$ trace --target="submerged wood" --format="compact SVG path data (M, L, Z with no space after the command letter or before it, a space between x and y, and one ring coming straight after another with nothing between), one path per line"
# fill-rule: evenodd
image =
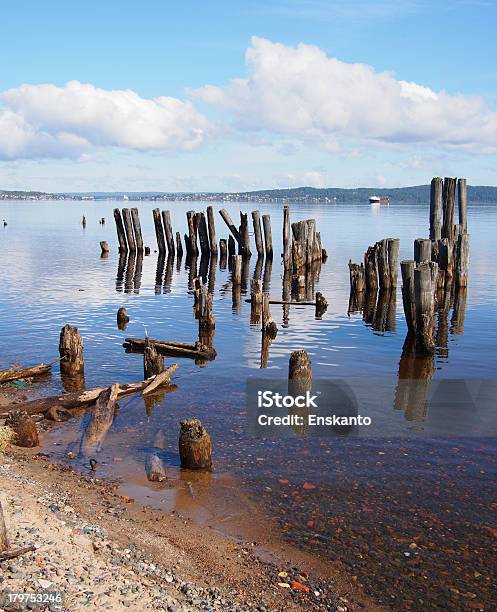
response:
M170 356L209 360L214 359L217 353L213 348L210 348L197 341L195 344L180 342L171 342L149 339L149 342L154 345L157 350L164 355ZM145 345L145 339L133 338L127 338L123 346L132 352L143 352Z
M144 378L147 379L153 376L156 376L164 371L164 359L162 355L158 353L157 349L146 340L143 354L144 366Z
M60 365L61 374L68 376L74 376L84 374L83 340L76 327L66 324L61 330L59 342L59 352L61 360Z
M212 445L210 436L207 431L198 419L193 418L180 421L179 451L182 468L194 470L205 469L210 470L212 467Z
M303 350L293 351L289 360L289 371L288 375L289 383L289 395L300 395L312 389L312 364L306 351Z
M38 365L26 368L18 369L13 368L5 370L0 370L0 384L28 378L32 378L45 375L51 371L52 363L43 363Z
M213 312L212 295L209 291L208 286L203 285L199 290L198 297L198 309L199 331L206 330L213 330L215 327L215 320Z
M263 294L262 303L262 325L261 330L263 334L268 336L271 338L275 338L277 334L278 329L276 323L272 320L270 312L269 303L269 299L267 294Z

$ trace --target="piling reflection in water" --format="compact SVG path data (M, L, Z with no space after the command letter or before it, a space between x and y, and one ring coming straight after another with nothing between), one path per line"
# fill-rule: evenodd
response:
M116 292L123 292L124 286L124 275L126 266L127 254L125 251L121 251L119 255L118 266L116 277Z

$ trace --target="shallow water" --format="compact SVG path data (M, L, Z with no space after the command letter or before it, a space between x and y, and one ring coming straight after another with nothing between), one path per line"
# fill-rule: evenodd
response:
M216 360L200 365L183 358L174 377L177 390L146 404L138 396L125 399L98 456L98 474L122 478L131 496L169 510L176 509L221 528L255 514L277 518L287 539L326 558L340 558L377 599L415 607L424 602L466 605L470 593L491 602L488 558L495 539L488 530L493 520L492 496L496 496L495 442L491 438L469 435L467 412L409 412L384 402L375 414L387 437L367 438L259 438L250 433L244 401L247 376L286 377L290 352L304 348L311 356L314 378L385 380L395 389L406 329L399 289L389 331L382 332L365 323L361 313L349 314L348 260L360 262L367 246L387 236L401 238L401 259L411 258L413 239L428 234L428 205L393 204L379 207L351 205L292 205L291 221L315 217L329 256L314 287L328 298L328 311L317 321L313 308L272 306L271 311L280 331L269 349L266 369L261 371L261 336L259 326L250 324L250 306L245 289L234 305L229 271L216 268L213 280ZM0 267L3 281L0 296L0 369L14 363L30 364L57 358L59 329L67 322L78 327L84 339L86 387L142 379L142 356L124 353L124 337L143 337L192 342L198 337L188 270L176 261L158 277L151 202L139 203L144 242L152 247L152 255L143 259L141 276L128 266L120 279L112 209L124 202L2 202L0 212L9 224L0 231ZM441 334L432 379L495 379L497 370L497 241L497 204L469 206L470 269L464 321L447 319L447 342ZM198 479L180 470L177 449L178 421L191 415L200 418L213 437L215 470L212 479ZM256 208L271 214L275 254L272 269L264 278L273 300L282 296L281 235L282 212L279 204L227 204L231 214ZM46 448L61 458L69 450L77 450L88 416L56 428L47 438ZM144 457L162 431L162 455L174 486L166 489L147 483L143 469ZM185 233L187 204L161 203L171 210L173 229ZM57 393L63 388L57 370L50 378L36 386L40 394ZM116 329L116 310L123 305L132 318L126 331ZM418 535L429 552L404 554ZM101 260L99 240L111 243L111 256ZM220 217L216 215L218 239L229 235ZM447 538L453 538L452 553L440 553ZM468 553L468 537L480 553ZM191 208L205 209L205 203L193 202ZM425 570L431 576L427 583L419 577ZM250 279L257 261L253 255L250 265ZM89 222L84 230L80 224L83 213ZM460 575L452 568L462 563ZM316 487L303 489L305 481Z

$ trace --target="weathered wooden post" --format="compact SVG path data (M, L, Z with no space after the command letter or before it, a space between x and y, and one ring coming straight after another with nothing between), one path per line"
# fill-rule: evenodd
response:
M416 329L416 310L414 284L414 271L416 263L412 260L405 260L401 262L402 288L402 294L404 310L407 326L410 333L415 333Z
M227 240L225 239L220 239L219 242L220 266L222 261L224 261L224 265L226 263L227 255L228 255L227 248Z
M349 260L348 267L349 267L350 289L352 293L361 293L365 291L365 272L363 264L356 264Z
M210 250L209 240L206 219L204 212L199 212L201 213L197 213L197 225L201 252L203 256L209 256Z
M180 459L182 468L194 470L203 469L212 469L212 445L210 436L199 420L195 418L182 420L180 423L179 448Z
M100 223L102 224L100 225L105 225L106 220L104 219L106 218L102 217Z
M169 210L162 210L161 214L162 220L163 232L163 236L162 240L166 242L168 251L168 253L174 255L175 253L175 248L174 244L173 233Z
M210 249L212 255L216 256L218 252L217 243L214 214L212 206L207 206L207 219L209 239Z
M59 343L60 365L62 375L73 376L83 375L84 371L83 340L76 327L72 327L67 324L61 330Z
M107 242L105 241L100 241L101 254L101 258L105 258L108 257L109 253L109 246Z
M239 250L239 254L242 254L245 259L251 257L250 240L248 226L248 214L240 211L240 227L239 231L241 242Z
M7 550L8 550L9 544L5 522L2 505L0 501L0 553L2 553Z
M181 236L180 232L176 232L176 252L179 260L182 258L183 254L183 249L181 240Z
M121 212L118 208L114 208L114 214L113 212L116 225L117 234L119 245L119 252L123 253L127 251L127 242L126 237L125 230L122 217Z
M315 314L316 318L321 318L324 313L327 309L328 305L328 303L326 299L321 292L316 292L315 301L316 302L315 309Z
M209 291L208 286L204 285L199 289L198 302L199 333L206 330L213 330L215 327L215 322L212 303L212 296Z
M229 229L233 237L236 241L240 249L244 248L243 247L242 239L238 230L235 226L227 210L223 208L219 211L221 216Z
M273 249L271 229L271 223L270 216L271 215L267 214L262 216L264 232L265 248L267 258L272 259L273 257Z
M459 234L456 249L455 283L456 287L467 287L468 277L469 251L469 236L467 233Z
M164 359L147 337L145 340L145 345L143 354L144 368L144 379L147 379L162 373L164 370Z
M125 208L122 211L123 220L129 249L131 251L136 251L136 244L134 236L131 215L129 209Z
M430 240L439 241L442 236L442 219L443 203L442 199L443 195L443 181L441 177L436 177L431 180L430 201Z
M230 235L228 239L228 253L229 261L231 261L233 256L236 254L236 246L234 238Z
M392 289L396 289L398 280L398 274L400 242L399 238L388 238L388 258L390 281L390 286Z
M443 215L442 234L442 238L446 238L453 242L454 222L455 196L456 194L456 179L447 177L444 179L443 190Z
M161 218L161 214L159 208L155 208L152 212L153 212L153 217L156 236L158 248L159 253L165 253L166 248L165 241L164 231Z
M284 206L283 213L284 213L283 230L283 253L284 269L287 270L291 267L291 255L290 232L290 214L288 206Z
M83 215L82 220L82 227L85 228L86 226L86 217L87 216Z
M267 294L263 294L262 303L262 325L261 330L263 334L268 336L271 338L275 338L277 334L278 329L276 323L272 320L270 312L269 303L269 297Z
M251 212L252 217L255 241L256 245L256 249L259 257L263 257L264 251L262 233L261 225L260 214L258 210Z
M263 295L262 290L262 284L261 280L257 279L252 279L251 284L251 323L255 324L259 323L261 315Z
M187 255L195 257L198 255L197 238L196 226L194 218L195 218L195 212L191 210L186 213L187 217L188 233L188 237L189 241L187 245Z
M125 330L130 319L129 318L126 308L122 307L120 307L117 312L117 325L120 330Z
M414 240L414 259L417 264L424 261L431 261L432 257L432 243L430 239L425 239L419 238Z
M366 292L372 292L377 291L378 287L377 253L377 245L369 246L364 256L364 262L365 280Z
M242 259L243 259L241 255L232 255L232 282L233 286L241 286L242 278Z
M138 208L132 208L131 211L132 220L134 232L135 237L136 247L138 251L143 251L143 241L140 222Z
M459 223L464 233L467 231L467 179L461 177L458 181L458 201Z
M429 354L434 353L435 345L433 337L434 307L434 293L432 279L432 266L427 262L422 262L415 267L414 272L414 283L416 310L416 329L417 339L422 352Z
M312 364L306 351L303 350L293 351L289 360L289 368L288 379L289 383L288 387L290 396L304 395L312 389Z

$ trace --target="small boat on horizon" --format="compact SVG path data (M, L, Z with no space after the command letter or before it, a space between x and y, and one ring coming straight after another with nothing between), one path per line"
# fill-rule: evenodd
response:
M376 196L374 195L369 197L369 203L373 205L385 204L389 204L389 196Z

